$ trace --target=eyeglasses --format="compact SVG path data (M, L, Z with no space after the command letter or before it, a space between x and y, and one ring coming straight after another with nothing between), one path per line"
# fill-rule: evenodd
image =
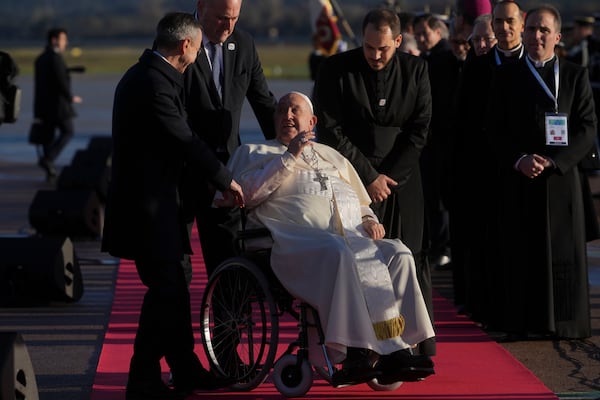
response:
M467 40L463 39L453 39L452 38L451 43L458 46L464 46L469 45L469 42Z
M489 45L495 42L497 37L493 36L486 37L482 36L473 36L472 35L471 40L473 43L481 43L481 41L483 41L487 44Z

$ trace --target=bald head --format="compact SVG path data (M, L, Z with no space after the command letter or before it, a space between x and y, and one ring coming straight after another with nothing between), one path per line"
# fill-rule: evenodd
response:
M224 42L233 33L240 14L242 4L242 0L197 0L197 10L198 18L203 27L203 33L209 41L216 44Z

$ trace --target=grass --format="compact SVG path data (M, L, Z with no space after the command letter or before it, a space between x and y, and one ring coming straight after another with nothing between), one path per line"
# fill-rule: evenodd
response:
M87 47L70 47L64 57L68 66L85 66L87 74L121 74L137 61L144 48L129 46L91 46ZM257 46L265 74L270 79L307 79L309 75L308 66L308 57L311 50L311 45L266 44ZM20 75L29 75L33 73L34 60L42 50L42 48L16 47L2 49L13 56L20 70Z

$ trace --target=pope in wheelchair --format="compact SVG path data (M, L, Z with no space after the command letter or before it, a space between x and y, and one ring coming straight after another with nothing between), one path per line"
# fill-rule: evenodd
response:
M428 356L413 354L411 349L419 343L435 335L416 276L414 260L410 251L399 239L384 239L385 229L370 208L370 198L356 171L347 159L331 147L315 142L313 130L317 120L309 98L300 92L291 92L280 98L275 116L277 138L258 144L243 144L233 155L228 164L236 181L243 187L249 224L266 227L271 234L270 265L275 276L291 295L315 309L322 338L325 362L330 372L329 381L335 386L375 381L384 386L404 381L418 381L434 373L434 364ZM316 358L311 347L310 359L314 366ZM341 364L341 368L333 368L333 364Z

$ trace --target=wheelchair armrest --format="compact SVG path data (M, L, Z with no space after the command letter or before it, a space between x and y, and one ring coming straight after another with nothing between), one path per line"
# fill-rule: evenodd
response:
M270 231L266 228L252 228L254 229L249 229L238 231L238 239L243 240L254 238L266 237L270 237L271 236Z
M267 228L254 228L252 229L246 229L238 231L236 242L238 251L244 252L247 251L253 251L271 249L273 242L270 232Z

